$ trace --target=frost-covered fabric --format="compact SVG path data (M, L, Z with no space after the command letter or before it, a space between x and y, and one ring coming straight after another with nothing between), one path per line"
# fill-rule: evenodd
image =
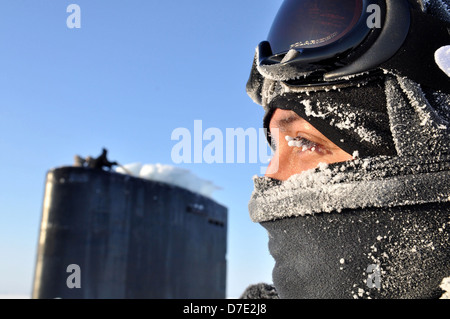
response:
M264 283L260 283L258 284L252 285L246 288L246 289L242 294L239 299L279 299L279 297L274 286Z
M363 157L348 162L326 165L295 175L283 182L264 177L254 177L255 188L249 203L249 210L252 221L260 223L269 232L269 250L276 262L273 272L273 281L280 298L438 298L444 293L440 287L443 278L450 277L450 96L436 92L422 90L419 85L407 79L387 76L385 88L388 118L396 155ZM372 264L380 269L380 288L368 287L367 281L371 273L366 271Z
M339 163L328 166L323 165L316 169L307 171L293 176L283 183L275 183L268 177L254 177L255 187L249 206L250 214L253 221L260 222L280 218L327 212L339 211L350 208L387 207L411 205L434 202L449 203L450 196L450 96L434 92L429 94L429 100L417 84L406 79L390 77L386 79L386 97L388 120L397 156L382 156L364 157L345 163Z
M449 218L448 206L437 203L386 208L345 209L340 213L306 215L302 217L280 219L261 223L269 234L269 250L276 262L273 271L273 282L280 298L285 299L408 299L438 299L445 293L441 287L442 280L450 275Z
M441 19L445 21L450 22L450 1L448 0L423 0L425 7L426 12Z
M269 249L276 262L273 272L273 282L280 298L439 298L444 292L441 287L442 280L450 275L450 95L442 93L386 70L380 77L362 81L357 77L323 91L294 87L272 77L269 70L254 67L247 86L248 94L267 111L265 126L274 108L291 109L309 121L326 136L351 154L356 150L360 156L349 162L326 165L295 175L283 182L264 177L254 177L255 188L249 203L249 211L252 220L261 224L269 233ZM430 0L425 3L427 10L444 19L448 18L447 0ZM380 287L373 286L374 269L379 269ZM352 92L366 92L359 98L344 98ZM360 105L371 102L373 95L379 99L371 105Z
M268 128L271 117L276 108L292 110L306 120L334 143L349 154L358 151L361 156L382 155L396 155L386 109L385 89L385 76L379 76L356 85L343 88L333 87L315 92L304 92L300 89L294 93L295 89L273 96L269 103L264 120L264 127ZM282 81L276 84L283 85Z
M269 232L269 248L276 262L273 274L274 283L280 298L437 298L443 293L439 287L443 278L450 276L450 96L430 90L424 90L417 84L407 79L386 75L385 86L386 112L396 155L361 157L348 162L326 165L295 175L283 182L264 177L254 177L255 188L249 203L249 212L253 221L261 223ZM369 274L364 271L372 264L379 265L381 274L381 289L369 288L366 283Z

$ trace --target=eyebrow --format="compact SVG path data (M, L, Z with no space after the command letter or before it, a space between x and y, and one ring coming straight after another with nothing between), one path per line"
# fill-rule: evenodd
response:
M289 129L295 121L297 121L301 118L296 115L289 115L289 116L276 120L275 121L275 127L281 130L281 131L285 131L289 130Z

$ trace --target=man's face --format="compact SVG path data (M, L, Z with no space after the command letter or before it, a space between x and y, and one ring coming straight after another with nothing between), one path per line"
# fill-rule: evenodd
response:
M274 145L276 150L273 158L269 165L267 172L265 176L284 181L290 177L303 171L317 167L319 163L326 163L328 164L347 161L353 159L353 156L347 153L333 143L304 119L297 115L294 111L277 109L272 116L269 126L273 141L272 145Z

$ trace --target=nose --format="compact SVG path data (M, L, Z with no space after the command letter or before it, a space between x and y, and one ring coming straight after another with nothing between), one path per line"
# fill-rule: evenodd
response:
M302 163L298 161L295 157L295 153L292 147L288 146L285 140L285 135L280 135L281 142L278 143L277 148L272 159L271 160L264 176L283 181L286 180L291 176L299 172Z

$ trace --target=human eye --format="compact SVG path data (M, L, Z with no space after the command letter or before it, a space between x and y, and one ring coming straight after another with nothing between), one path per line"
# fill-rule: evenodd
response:
M287 135L286 134L285 139L288 143L288 146L292 147L296 147L300 149L301 149L302 152L310 150L310 151L314 151L320 147L317 143L313 142L301 135L296 135L298 136L294 137Z

